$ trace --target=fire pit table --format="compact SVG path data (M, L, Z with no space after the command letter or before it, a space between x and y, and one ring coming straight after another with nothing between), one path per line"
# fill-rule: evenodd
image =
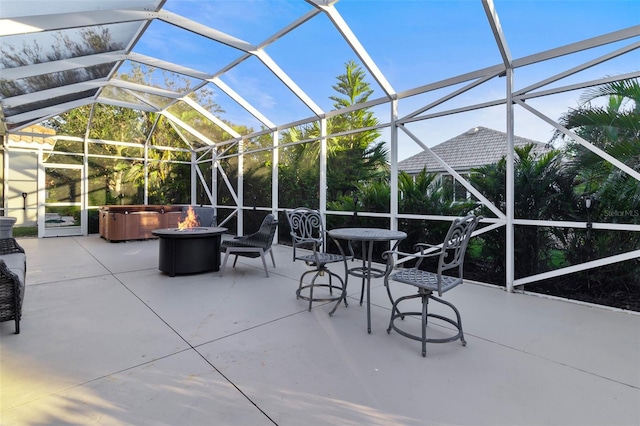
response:
M151 232L159 238L159 270L168 274L173 277L177 274L188 274L212 271L218 271L220 266L220 246L222 233L227 232L227 228L217 227L195 227L183 229L174 228L158 229Z

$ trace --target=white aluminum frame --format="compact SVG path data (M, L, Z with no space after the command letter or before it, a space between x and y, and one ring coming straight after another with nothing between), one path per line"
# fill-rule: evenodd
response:
M140 29L126 50L3 70L3 78L16 79L75 68L113 62L120 64L128 60L182 74L202 81L190 90L194 91L212 83L266 127L250 135L240 135L183 93L178 93L111 78L118 69L113 70L110 78L80 83L2 100L5 106L17 106L75 91L99 88L97 96L27 112L10 117L11 122L25 122L10 133L20 133L21 129L74 108L96 102L159 113L167 118L185 142L189 144L179 129L185 129L210 147L198 153L212 152L213 189L207 188L207 195L214 206L217 202L216 185L219 171L236 203L235 213L238 217L238 232L242 234L243 190L243 156L251 151L244 151L244 140L267 133L273 134L272 205L267 208L274 214L279 210L277 169L280 130L319 120L321 130L320 141L320 210L326 221L326 214L344 215L350 213L326 211L326 144L328 138L337 136L327 134L327 119L353 110L387 104L389 108L389 121L378 125L374 129L390 128L391 192L390 213L358 212L364 216L390 218L392 229L397 229L398 219L452 220L444 217L402 214L398 212L397 194L398 131L402 132L431 155L461 184L498 217L483 219L490 225L477 232L482 233L500 226L506 226L507 268L507 290L512 291L518 286L552 277L640 257L640 250L633 251L537 275L514 279L514 230L516 225L587 228L584 222L539 221L514 218L514 149L514 106L518 106L538 117L640 182L640 174L525 103L526 100L640 76L640 71L545 90L551 83L617 57L640 49L640 41L636 41L575 67L516 91L513 84L517 69L563 56L640 36L639 25L516 59L512 58L492 0L481 1L503 63L397 93L393 88L335 7L338 0L305 0L314 8L259 44L254 45L168 11L103 10L91 12L12 18L12 24L18 23L21 32L71 28L81 21L82 25L140 21ZM282 37L322 13L328 18L384 92L384 97L337 111L323 111L267 54L264 49ZM507 131L507 208L506 215L493 205L463 177L430 150L426 143L408 129L407 124L479 109L504 105ZM238 58L214 73L207 73L132 52L135 43L154 18L241 51ZM293 123L276 124L221 79L228 71L254 55L293 93L307 106L313 115ZM474 88L500 77L505 77L505 98L437 112L429 112L436 107ZM168 109L181 100L233 136L229 141L212 141L170 113ZM466 84L403 117L398 117L399 104L410 97L466 83ZM136 97L142 105L101 97L101 89L109 85L121 88ZM235 154L239 157L236 193L218 160ZM195 198L196 180L207 182L197 166L201 158L193 151L192 156L192 202ZM624 225L593 223L593 229L640 232L640 225ZM160 109L132 91L165 97L171 101ZM87 126L84 159L86 169L88 154L87 142L114 143L89 139ZM16 26L3 25L0 19L0 36L10 34ZM144 147L145 170L148 166L149 138ZM238 154L225 153L233 145L238 145ZM145 178L145 203L148 198L148 184ZM359 129L339 135L362 131Z

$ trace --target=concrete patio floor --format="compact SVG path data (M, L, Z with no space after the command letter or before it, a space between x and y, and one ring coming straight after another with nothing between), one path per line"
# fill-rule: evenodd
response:
M172 278L158 271L158 240L109 243L95 236L18 240L28 254L28 273L21 334L15 336L13 321L0 323L0 425L100 424L105 425L547 425L640 425L640 315L521 294L509 294L498 288L468 283L444 296L459 307L468 343L465 348L458 342L428 345L426 359L421 356L420 343L386 331L391 307L380 278L372 283L372 335L366 332L366 308L358 304L360 284L354 277L349 281L349 307L340 306L333 317L327 316L333 304L316 304L310 313L305 302L294 297L297 281L306 266L291 260L291 250L285 246L273 246L277 266L266 279L259 259L239 259L236 269L228 265L224 278L216 272ZM407 318L407 326L418 325L418 320ZM443 327L433 326L433 333L443 332Z

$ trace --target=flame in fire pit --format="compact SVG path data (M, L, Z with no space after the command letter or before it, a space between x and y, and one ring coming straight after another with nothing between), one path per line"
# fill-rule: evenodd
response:
M192 228L199 227L200 223L192 207L189 206L186 217L181 221L178 222L178 230L184 230Z

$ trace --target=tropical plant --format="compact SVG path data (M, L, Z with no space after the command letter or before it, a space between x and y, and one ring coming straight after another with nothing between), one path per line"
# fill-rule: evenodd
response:
M438 173L428 173L424 168L418 175L412 176L403 171L398 175L399 195L399 210L407 214L421 214L451 216L457 216L464 215L473 210L476 205L475 201L469 200L460 202L454 201L446 196L446 190ZM411 246L417 242L423 242L438 243L443 239L449 227L449 223L445 221L441 222L435 222L424 220L412 220L402 219L399 224L400 228L409 234L405 244Z
M559 150L552 150L542 153L535 153L533 143L522 147L515 147L514 185L517 196L514 201L514 214L516 218L540 220L574 219L577 199L573 191L573 177L563 172L563 153ZM515 278L531 275L550 269L552 256L567 241L567 232L560 229L531 226L518 226L514 235L515 259ZM484 196L502 211L506 211L505 185L506 169L506 161L504 157L496 163L473 169L470 178L473 185L481 191ZM504 282L506 262L506 233L504 227L479 237L483 243L480 251L481 265L491 282ZM494 214L484 205L480 210L480 214L487 217Z
M358 190L360 184L387 179L389 168L387 159L388 153L385 143L377 140L381 134L373 128L379 123L368 107L349 111L327 120L327 133L339 135L331 138L327 141L327 200L338 200L346 196L353 196ZM283 133L282 149L283 153L280 164L280 183L289 187L288 191L281 187L280 197L296 205L304 205L303 200L309 201L309 194L317 195L319 176L319 166L320 144L317 140L320 136L319 121L290 129ZM366 80L366 74L353 60L345 64L345 73L337 77L338 83L332 87L339 94L330 97L334 102L336 110L346 109L365 102L373 92ZM290 182L285 182L284 177L295 179ZM362 128L370 130L353 131Z
M631 168L640 172L640 83L637 78L609 83L586 91L581 97L580 106L567 112L558 120L562 125ZM583 202L581 206L582 221L588 217L592 222L640 223L640 183L636 179L558 131L554 136L558 139L567 140L567 154L570 159L568 166L569 172L576 176L576 195L592 198L592 205L588 212ZM609 256L640 248L640 232L588 231L575 230L568 242L567 258L572 264ZM636 292L640 291L640 269L637 260L612 264L580 273L573 280L583 285L575 287L574 291L588 291L591 295Z
M640 82L636 79L614 82L591 89L582 95L580 107L571 110L562 116L559 121L564 127L573 130L576 134L635 170L640 170ZM640 183L596 154L573 141L568 141L567 152L571 159L570 168L579 177L578 190L581 194L595 197L599 201L599 205L610 210L632 210L640 205ZM562 132L558 131L553 135L557 139L568 139ZM607 99L604 105L594 104L603 97ZM631 216L631 220L640 223L640 218Z
M470 213L476 206L476 202L470 200L459 202L446 199L441 181L436 173L428 173L424 168L418 175L413 176L401 171L398 177L398 201L400 210L408 214L425 214L449 216L460 216ZM386 213L390 212L391 188L388 178L358 184L356 196L342 196L335 200L327 203L329 209L339 211L354 211L353 217L346 217L342 216L330 219L333 226L389 227L388 219L365 217L356 215L358 211L372 211ZM407 238L402 241L401 245L409 252L417 242L426 242L439 243L444 237L449 227L449 223L445 221L435 222L427 220L401 219L398 228L408 234Z

